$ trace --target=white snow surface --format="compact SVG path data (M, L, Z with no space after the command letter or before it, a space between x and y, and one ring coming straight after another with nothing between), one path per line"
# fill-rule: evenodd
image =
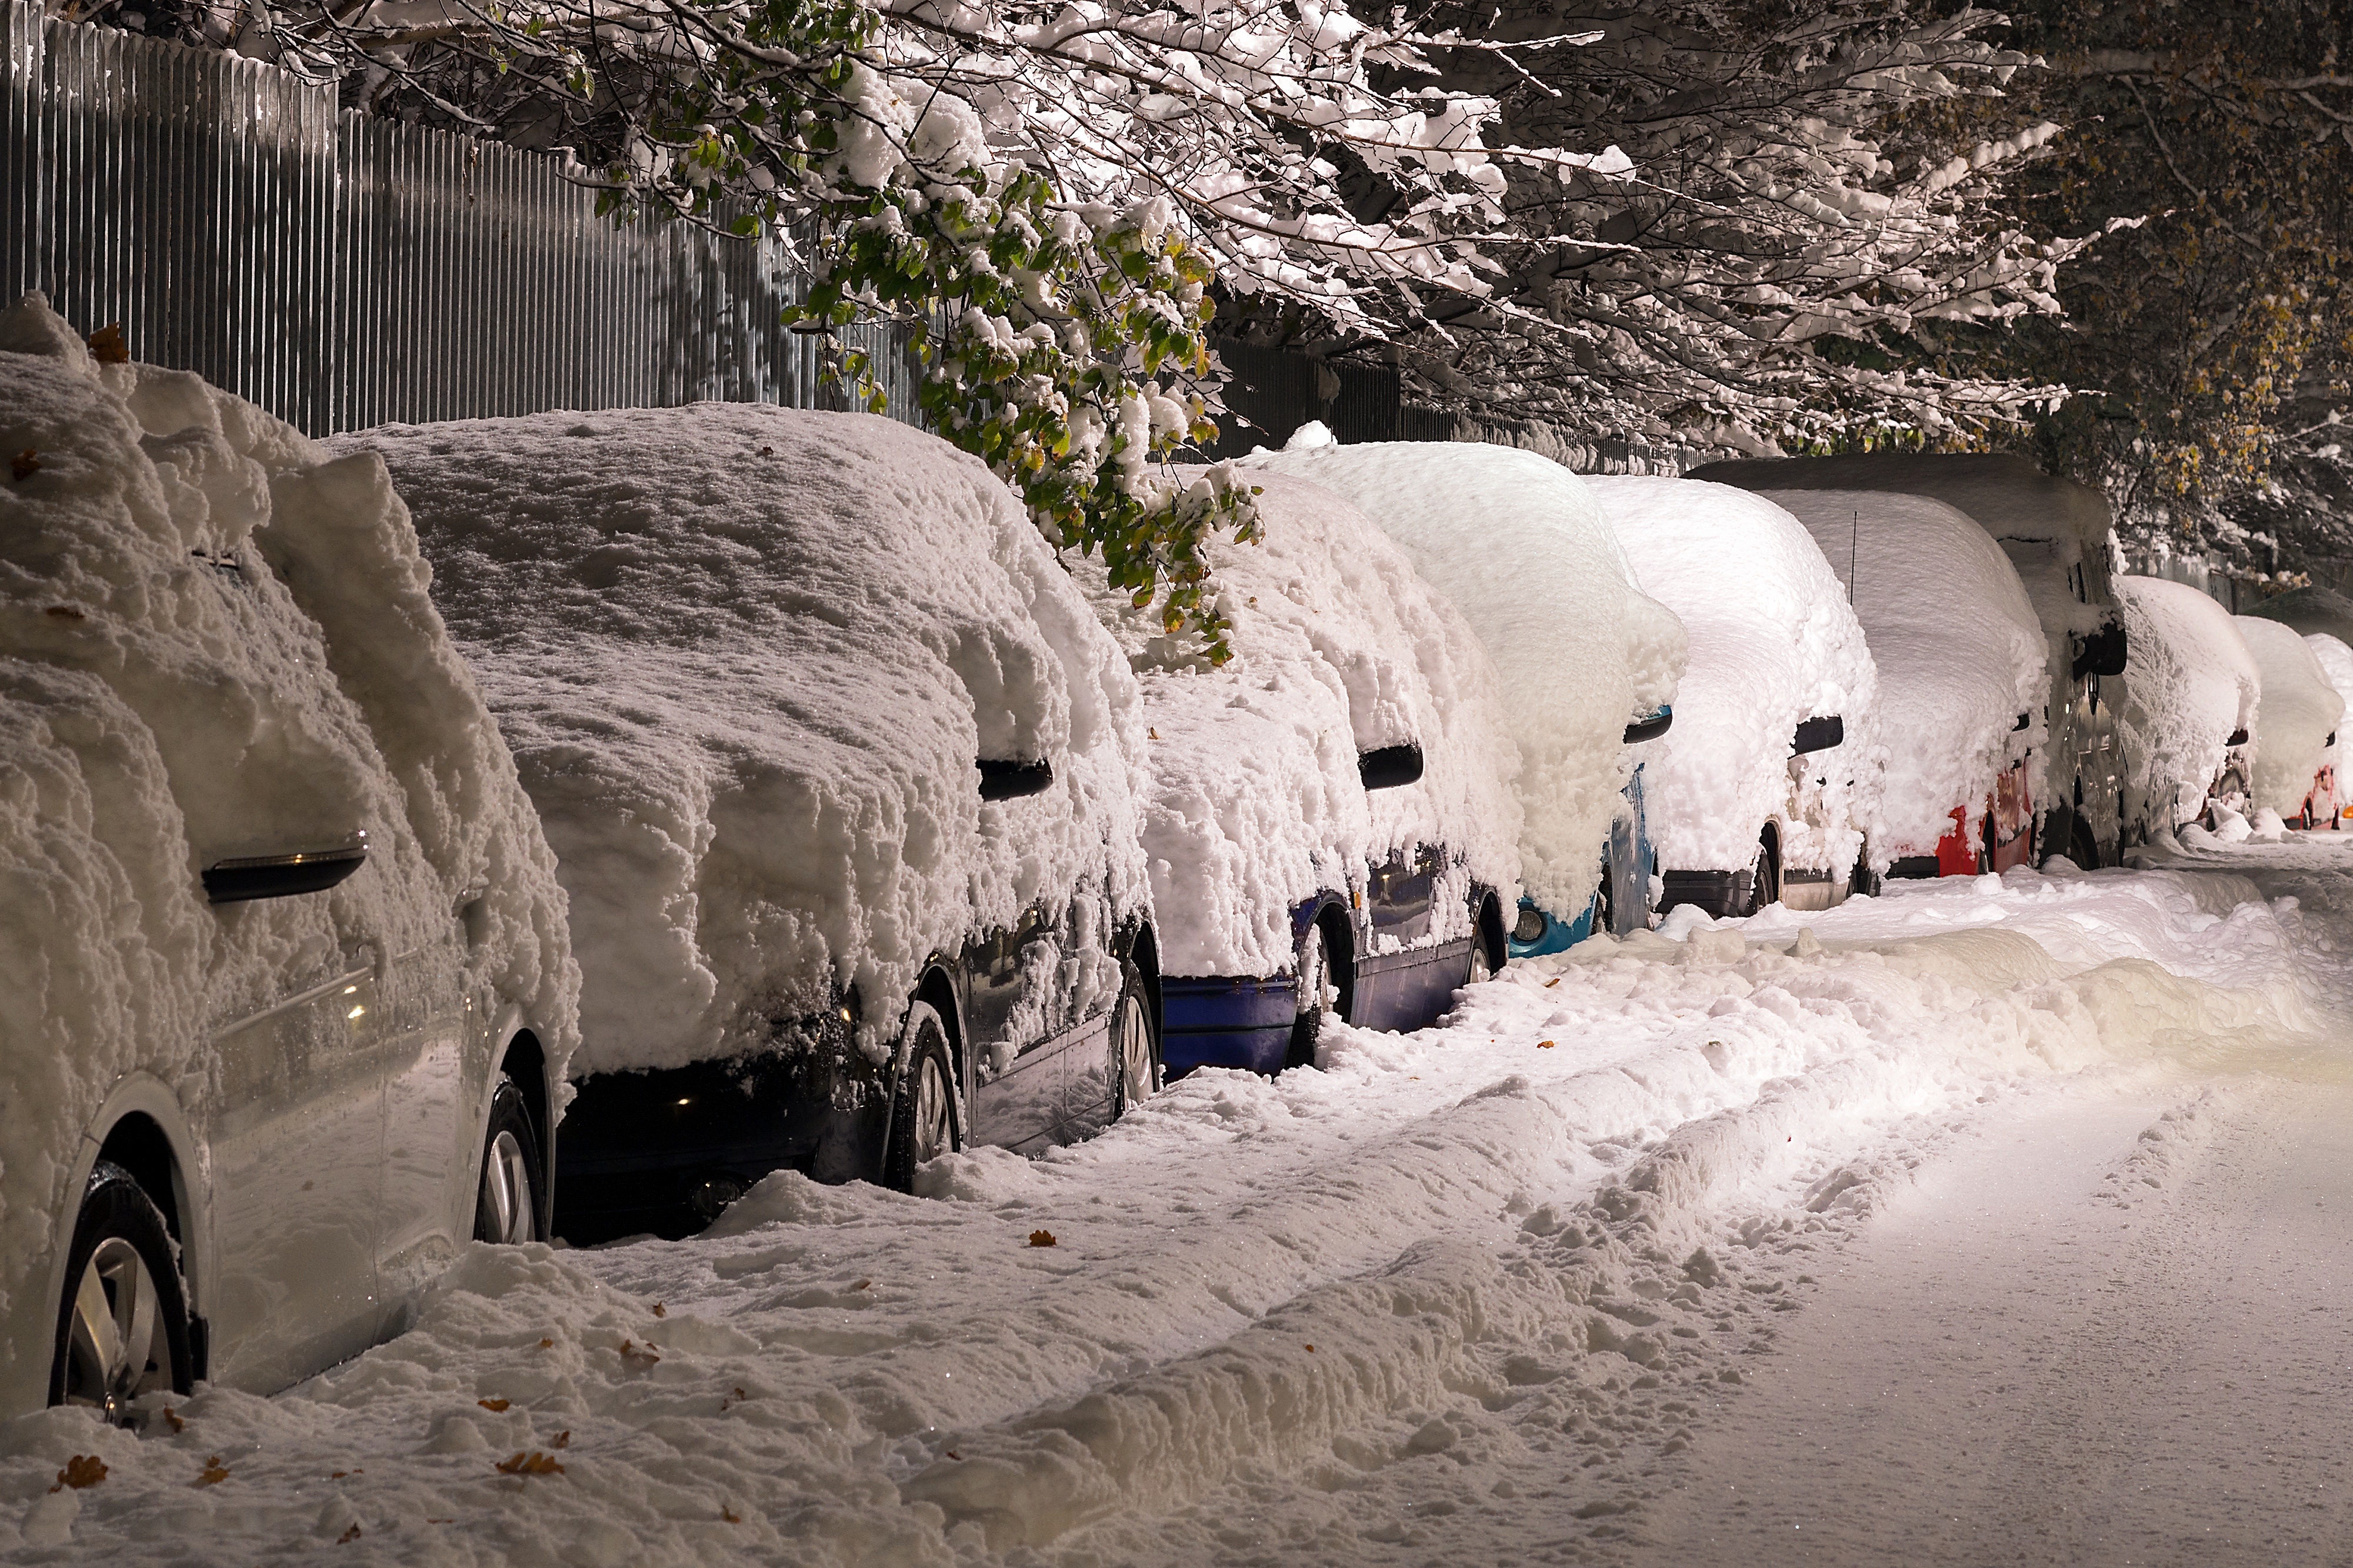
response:
M2117 579L2117 591L2125 611L2128 658L2119 710L2126 790L2146 803L2154 827L2173 827L2200 816L2210 789L2230 752L2229 737L2243 728L2252 737L2261 689L2261 674L2231 612L2198 588L2160 579L2128 575Z
M765 1046L774 1018L820 1007L836 984L859 987L861 1048L881 1059L926 956L1015 922L1027 906L1071 902L1081 935L1149 909L1135 808L1143 731L1128 667L1014 497L981 463L933 437L879 417L711 402L681 407L384 427L338 439L344 450L382 452L416 515L452 629L477 668L556 851L586 980L579 1073L684 1065ZM1030 797L982 804L975 758L1051 763L1052 786ZM1118 984L1105 956L1073 984L1086 996Z
M1099 562L1074 563L1074 573L1128 654L1143 688L1150 784L1142 823L1166 974L1262 976L1289 972L1293 961L1291 910L1321 890L1364 893L1366 867L1428 843L1451 851L1433 902L1432 942L1470 934L1469 878L1496 889L1506 910L1517 900L1521 804L1513 788L1519 752L1504 726L1493 664L1452 605L1423 581L1398 546L1348 503L1323 488L1282 474L1257 475L1263 541L1241 545L1219 536L1206 549L1219 614L1229 620L1234 658L1215 670L1164 633L1154 613L1109 587ZM1358 752L1407 742L1421 747L1426 769L1419 783L1367 793L1358 774Z
M575 1046L577 984L553 859L507 752L427 594L430 574L379 461L329 454L287 426L187 373L97 362L37 293L0 314L0 446L38 467L0 489L0 1056L9 1073L0 1131L0 1305L15 1319L39 1310L22 1290L47 1279L53 1225L84 1130L124 1074L159 1079L203 1124L222 1110L208 1040L227 1025L343 973L450 939L458 907L472 899L468 985L524 1005L555 1072ZM323 895L209 906L199 872L224 858L335 848L364 831L370 854L356 874Z
M1472 1565L1621 1553L1674 1499L1683 1455L1758 1376L1842 1252L1956 1129L2069 1090L2169 1100L2193 1073L2275 1067L2319 1026L2300 915L2209 854L2199 869L1943 879L1820 914L1703 923L1684 941L1599 938L1468 991L1447 1025L1405 1037L1329 1026L1314 1072L1198 1072L1089 1142L1035 1161L981 1150L927 1166L925 1199L773 1175L700 1239L575 1252L479 1247L425 1297L409 1333L272 1401L209 1389L186 1401L151 1396L144 1437L54 1411L0 1428L0 1535L98 1561L165 1543L177 1562L239 1563L344 1540L374 1559L416 1563L921 1564L1287 1563ZM2176 1117L2116 1176L2117 1196L2149 1191L2195 1151L2198 1123ZM1939 1420L2003 1405L1959 1376L1921 1408ZM98 1456L109 1477L81 1491L49 1489L72 1456Z
M1520 797L1525 805L1521 877L1530 897L1556 912L1583 910L1599 883L1601 857L1635 761L1622 742L1628 721L1673 700L1688 647L1673 614L1645 594L1583 479L1537 454L1479 444L1398 442L1254 452L1241 466L1310 479L1356 505L1396 541L1420 573L1455 604L1493 658L1501 677L1504 715L1521 752Z
M1861 490L1759 491L1802 521L1832 569L1849 587L1879 676L1880 725L1888 760L1870 845L1873 862L1883 868L1893 858L1932 853L1958 805L1975 821L1999 773L2029 747L2039 756L2045 742L2048 692L2044 633L2008 558L1984 530L1953 506L1923 496ZM2013 729L2020 714L2030 715L2027 730Z
M2347 707L2305 637L2282 623L2254 616L2235 616L2234 621L2259 668L2261 689L2256 717L2251 730L2253 745L2253 800L2257 807L2271 809L2284 817L2300 812L2319 767L2333 758L2329 742Z
M1841 874L1855 864L1886 759L1878 737L1878 679L1864 636L1841 583L1806 527L1769 499L1727 485L1665 478L1586 478L1647 592L1674 611L1689 636L1689 661L1676 692L1672 728L1645 748L1645 819L1662 868L1690 870L1746 868L1767 821L1781 822L1784 865ZM1839 748L1809 755L1794 785L1789 746L1801 720L1834 715L1843 720L1845 740Z

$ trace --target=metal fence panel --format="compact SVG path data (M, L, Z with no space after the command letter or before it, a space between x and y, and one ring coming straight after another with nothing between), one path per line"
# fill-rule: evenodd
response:
M786 331L779 315L807 286L777 237L734 240L679 222L622 226L596 215L596 194L566 160L339 110L334 89L268 64L56 19L36 0L0 0L0 299L37 288L83 331L120 321L135 358L196 372L314 435L383 424L718 399L818 407L839 404L823 382L820 341ZM894 416L919 423L906 330L879 323L850 329L846 345L872 353Z

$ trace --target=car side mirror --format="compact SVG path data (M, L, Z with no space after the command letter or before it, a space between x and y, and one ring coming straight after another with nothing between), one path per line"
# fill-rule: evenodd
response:
M982 758L976 763L980 777L980 797L985 802L1007 800L1038 795L1052 785L1054 774L1049 761L1017 761Z
M1637 744L1655 739L1667 733L1672 726L1673 714L1671 705L1637 719L1628 724L1623 734L1622 743L1628 745Z
M332 849L280 855L225 859L201 870L201 879L208 902L215 905L297 895L329 889L349 878L364 863L369 849L364 831L353 844Z
M1792 754L1802 755L1842 745L1844 735L1842 715L1831 715L1807 719L1797 725L1792 741Z
M2249 731L2242 727L2233 731L2226 741L2226 746L2238 746L2247 743L2249 737Z
M1363 787L1369 791L1402 786L1418 782L1424 773L1424 756L1419 745L1409 743L1380 748L1359 752L1359 771Z
M2031 727L2031 717L2030 712L2021 712L2017 717L2012 728L2012 732L2023 732Z
M2124 674L2127 660L2126 631L2122 622L2110 622L2080 641L2073 668L2073 678L2079 679L2089 674L2104 677L2115 677Z

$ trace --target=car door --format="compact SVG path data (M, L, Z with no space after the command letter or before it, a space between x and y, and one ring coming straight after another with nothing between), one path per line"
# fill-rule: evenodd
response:
M1063 1102L1060 1066L1043 1016L1043 1000L1052 952L1048 916L1041 908L1027 910L1017 924L968 946L963 964L967 985L964 1023L972 1081L969 1090L974 1140L1030 1153L1060 1140Z
M467 994L462 955L453 936L395 958L385 983L375 1051L385 1089L378 1291L384 1304L383 1332L397 1331L405 1304L416 1289L446 1268L470 1237L479 1135L474 1112L481 1095L485 1052L475 1047L483 1005Z
M209 1122L212 1220L219 1267L211 1315L214 1380L257 1392L269 1392L367 1347L377 1331L379 1288L376 1267L384 1140L382 1079L376 1055L382 991L375 951L363 947L340 953L320 983L219 1029L213 1044L218 1079Z

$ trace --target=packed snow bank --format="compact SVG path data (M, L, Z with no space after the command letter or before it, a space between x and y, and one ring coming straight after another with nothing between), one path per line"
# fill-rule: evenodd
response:
M1503 718L1494 666L1453 606L1421 579L1398 546L1338 496L1282 473L1258 476L1264 540L1245 545L1219 537L1206 548L1219 613L1232 625L1233 658L1214 670L1164 632L1155 615L1110 587L1098 562L1073 563L1075 574L1127 652L1142 683L1151 783L1142 829L1167 974L1271 976L1293 963L1291 910L1321 890L1364 892L1367 866L1426 844L1451 851L1433 898L1432 942L1469 935L1469 879L1494 887L1508 909L1517 895L1521 804L1512 786L1520 761ZM1419 783L1368 793L1359 776L1358 753L1409 742L1421 747L1426 769Z
M2145 810L2152 831L2176 826L2199 816L2238 731L2253 731L2261 689L2260 671L2230 612L2195 587L2153 578L2125 575L2116 582L2126 617L2128 659L2120 713L2127 799Z
M855 984L863 1001L860 1046L880 1058L926 956L1015 922L1028 906L1076 904L1082 921L1124 921L1148 905L1133 794L1141 755L1134 679L1014 497L978 462L934 437L879 417L707 403L685 407L392 427L338 438L344 450L381 452L416 515L452 629L476 666L558 856L584 970L582 1071L672 1067L766 1046L776 1019L821 1007L835 986ZM1038 795L983 805L976 758L1051 763L1053 784ZM1100 953L1080 1000L1117 984L1114 963Z
M0 1279L13 1352L46 1380L50 1331L26 1285L46 1277L54 1221L83 1131L119 1079L144 1071L173 1089L200 1126L229 1109L206 1044L225 1025L347 972L450 942L454 910L467 904L467 993L523 1003L555 1071L575 1046L576 984L553 859L507 752L427 592L429 575L380 462L333 458L272 417L185 373L97 363L37 294L0 314L0 446L20 460L0 496L0 1056L10 1076L0 1136ZM364 867L331 892L208 906L199 873L221 859L334 848L366 833Z
M1587 478L1645 589L1676 614L1689 637L1689 662L1676 692L1672 730L1646 748L1644 796L1648 831L1664 868L1746 869L1766 822L1780 821L1785 867L1841 874L1855 865L1885 759L1877 733L1878 678L1861 626L1821 550L1799 521L1767 499L1727 485L1653 478ZM1845 741L1793 769L1789 747L1799 722L1817 716L1842 718Z
M2268 808L2285 817L2301 814L2318 769L2331 759L2334 735L2347 707L2303 636L2282 623L2260 617L2236 616L2234 621L2259 669L2261 692L2252 734L2254 748L2252 799L2257 808Z
M1957 805L1974 821L1999 773L2029 747L2040 752L2045 739L2046 640L2012 564L1982 528L1951 505L1922 496L1867 491L1775 490L1762 493L1802 521L1848 588L1879 675L1880 719L1888 762L1870 848L1874 865L1883 867L1895 857L1932 854Z
M0 1445L0 1522L94 1560L164 1538L189 1562L247 1563L293 1542L353 1541L392 1560L835 1565L1011 1562L1200 1563L1243 1552L1308 1563L1414 1560L1531 1562L1548 1550L1603 1553L1720 1389L1754 1373L1802 1279L1905 1173L1874 1152L2077 1072L2137 1085L2213 1066L2242 1041L2259 1062L2306 1023L2279 973L2280 917L2239 879L2213 875L2011 875L1930 883L1797 921L1588 943L1466 992L1451 1026L1403 1037L1330 1026L1317 1073L1197 1073L1087 1143L1034 1162L984 1149L942 1160L939 1200L773 1175L702 1238L577 1252L477 1248L427 1298L412 1332L272 1402L208 1389L142 1439L58 1412L17 1425ZM111 1475L64 1507L46 1489L72 1454L99 1455ZM192 1487L213 1455L226 1478Z
M1643 594L1590 491L1577 475L1536 454L1468 443L1376 443L1254 454L1243 466L1306 478L1356 504L1398 542L1419 573L1452 601L1489 651L1501 676L1504 715L1521 754L1520 797L1525 805L1521 877L1532 899L1556 912L1582 910L1599 884L1601 857L1633 763L1622 742L1628 721L1672 700L1687 656L1684 633L1669 610Z

